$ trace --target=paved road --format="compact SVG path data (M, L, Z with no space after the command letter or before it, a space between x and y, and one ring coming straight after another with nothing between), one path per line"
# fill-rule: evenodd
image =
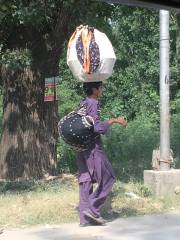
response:
M123 219L118 219L112 222L107 224L107 226L91 227L81 228L76 224L68 224L52 226L39 226L25 229L21 229L5 230L0 236L0 240L180 240L180 212L178 213L172 213L160 215L147 216L141 217L134 217Z

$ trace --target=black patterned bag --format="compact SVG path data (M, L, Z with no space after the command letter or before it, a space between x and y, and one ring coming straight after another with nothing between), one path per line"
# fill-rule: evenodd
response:
M86 108L85 106L81 106L81 107L78 111L74 111L70 113L61 119L58 124L58 129L60 137L69 145L74 149L77 151L83 151L88 149L95 144L95 139L100 135L94 132L93 119L92 117L87 115L86 112Z

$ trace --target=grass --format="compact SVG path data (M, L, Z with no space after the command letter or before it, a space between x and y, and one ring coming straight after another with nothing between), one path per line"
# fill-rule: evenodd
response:
M74 206L78 201L78 196L77 187L72 183L65 183L57 181L47 184L33 183L31 187L20 191L16 188L11 189L3 192L0 196L0 225L7 226L5 227L11 226L15 227L16 226L31 225L42 224L46 224L65 223L70 222L77 221L78 217L77 211L76 211Z
M56 224L73 222L77 222L79 221L77 209L78 201L78 187L76 181L70 181L56 180L49 183L37 182L0 183L0 226L7 227L12 227L42 224ZM150 191L140 183L131 182L126 184L121 182L116 182L111 196L107 201L105 207L102 209L105 216L110 218L134 216L147 214L160 213L171 210L180 210L180 195L172 196L168 196L164 198L155 199L151 197ZM138 199L134 199L126 197L125 193L132 191L141 197Z
M119 217L122 217L135 216L148 214L161 213L173 210L180 210L180 195L175 195L157 198L153 198L149 189L142 184L137 182L131 182L127 184L124 184L120 182L117 182L114 187L113 195L111 204L114 211L117 212ZM139 197L139 199L129 198L125 196L125 192L132 192L136 193Z

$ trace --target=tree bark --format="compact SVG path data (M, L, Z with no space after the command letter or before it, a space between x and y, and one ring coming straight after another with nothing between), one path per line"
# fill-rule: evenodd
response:
M52 34L50 38L45 41L43 40L42 36L38 36L39 39L36 41L40 43L38 44L35 43L31 50L32 52L32 57L34 61L34 65L40 70L43 81L42 89L44 94L45 80L45 78L47 78L59 76L59 58L62 50L62 46L64 42L65 34L63 37L60 33L57 38ZM58 129L57 127L59 118L58 115L58 101L55 100L51 102L44 102L44 99L43 102L43 118L44 124L46 131L46 140L49 146L50 151L55 167L57 163L57 143L59 135L58 133ZM56 174L56 168L54 168L53 174ZM57 94L55 91L55 95Z
M4 85L4 112L2 128L2 133L0 147L0 178L13 180L21 178L25 179L38 178L42 178L45 173L51 173L54 171L56 163L48 142L49 138L44 121L44 108L42 107L44 103L44 80L40 71L32 67L27 67L20 69L13 70L11 69L2 69L2 73Z
M54 101L50 102L44 102L44 113L43 117L45 126L47 133L48 138L47 139L50 149L52 157L53 157L55 163L57 163L57 143L59 135L58 133L58 129L57 127L59 118L58 115L58 101L56 101L56 92L54 92L55 97ZM48 56L47 55L47 59L50 61L45 62L45 67L43 70L44 79L50 77L54 77L59 76L59 57L56 61L56 58ZM53 173L56 174L56 172Z
M4 111L2 133L0 145L0 178L11 179L24 178L28 179L33 178L41 178L46 174L55 174L56 168L57 154L56 147L58 136L57 126L58 118L58 101L44 103L44 96L45 78L59 76L59 59L63 44L69 33L69 28L68 21L71 21L72 15L63 11L63 9L59 9L57 20L55 26L48 32L44 32L32 27L18 27L15 31L15 33L10 35L7 44L7 49L21 49L28 48L31 53L33 62L31 67L13 70L11 69L3 69L2 76L3 74L4 102Z

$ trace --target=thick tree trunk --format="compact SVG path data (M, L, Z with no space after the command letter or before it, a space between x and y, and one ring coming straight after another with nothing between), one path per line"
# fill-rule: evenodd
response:
M56 92L54 92L54 101L50 102L45 102L44 105L44 121L47 132L48 137L48 141L52 157L53 157L55 163L56 161L57 163L57 143L59 135L58 134L58 127L57 129L58 121L58 101L56 101ZM61 54L58 54L58 57L55 57L55 55L49 56L47 56L48 61L45 62L45 67L43 70L44 79L47 78L59 76L59 55Z
M68 34L69 28L68 21L72 21L71 19L72 15L65 12L60 8L58 12L57 20L53 28L47 33L30 27L26 28L17 28L15 32L16 39L13 33L6 46L10 49L21 49L28 48L30 51L34 67L21 69L14 71L9 69L3 71L4 87L4 112L2 133L0 145L0 178L8 178L12 179L21 178L40 178L47 174L54 174L56 167L56 145L58 137L57 127L58 117L58 104L56 101L47 103L44 102L44 86L46 77L53 77L59 75L59 59L63 44Z
M66 16L65 18L59 15L56 27L46 40L45 41L42 35L37 34L37 42L30 40L35 43L31 47L32 57L34 61L34 65L39 69L43 78L43 88L45 85L45 78L50 78L54 77L59 76L59 59L63 48L63 44L66 38L68 33L67 28L67 21L68 17ZM57 143L59 135L57 126L59 118L58 115L58 101L54 101L50 102L43 102L43 116L44 124L46 131L46 140L50 150L50 153L54 166L56 166L57 160ZM56 168L54 168L53 174L56 174ZM30 33L31 37L35 34ZM60 33L64 32L64 34Z
M3 69L2 75L4 82L4 111L2 133L0 147L0 179L16 179L21 178L25 179L36 178L41 178L47 172L51 174L55 168L56 162L49 145L49 134L46 129L44 121L44 107L43 109L44 101L44 79L40 72L29 67L22 69L15 70L9 69Z

